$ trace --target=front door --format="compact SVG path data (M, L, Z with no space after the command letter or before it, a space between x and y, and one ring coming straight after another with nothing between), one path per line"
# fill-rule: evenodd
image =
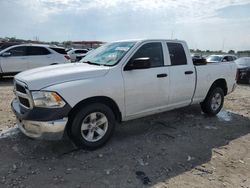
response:
M150 42L142 44L139 48L134 54L127 64L128 64L137 58L149 58L151 63L151 67L146 69L127 70L123 70L123 74L125 93L125 99L126 115L127 117L141 114L156 110L168 105L169 89L169 72L168 67L164 66L164 59L162 47L162 42Z
M14 47L4 52L6 53L10 53L10 56L1 57L1 59L0 61L3 73L14 73L23 71L28 69L28 61L27 50L26 46L17 46L19 47Z

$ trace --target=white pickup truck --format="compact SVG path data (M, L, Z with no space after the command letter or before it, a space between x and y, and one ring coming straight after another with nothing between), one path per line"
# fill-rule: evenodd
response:
M16 114L18 126L23 133L30 137L36 138L55 139L62 138L66 132L76 145L89 149L94 149L103 145L111 136L117 122L125 121L194 104L201 104L202 111L210 115L215 115L221 110L224 100L224 96L232 92L236 86L236 66L234 62L219 64L207 64L194 65L185 41L173 40L130 40L110 43L104 45L95 50L84 58L81 63L58 65L29 70L16 75L14 79L14 90L16 97L12 102L12 110Z

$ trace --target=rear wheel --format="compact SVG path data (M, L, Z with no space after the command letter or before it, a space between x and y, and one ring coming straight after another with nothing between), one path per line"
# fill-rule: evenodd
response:
M112 134L114 130L115 126L115 119L113 111L106 105L98 103L94 104L92 104L82 108L75 116L72 122L71 129L71 134L70 134L72 139L77 146L87 149L95 149L102 146L103 145L108 141Z
M211 115L216 115L221 109L223 105L224 101L224 93L222 89L218 87L214 87L216 88L211 89L208 94L206 98L201 104L201 108L204 113Z

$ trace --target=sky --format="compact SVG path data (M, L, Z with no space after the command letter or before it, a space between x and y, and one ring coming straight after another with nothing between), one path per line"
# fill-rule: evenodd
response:
M64 41L71 40L75 41L82 40L99 40L109 42L118 40L144 38L152 38L175 39L185 40L191 49L214 50L220 50L227 51L231 49L236 50L250 50L250 0L208 0L204 1L200 0L0 0L0 37L13 37L33 40L38 37L42 41Z

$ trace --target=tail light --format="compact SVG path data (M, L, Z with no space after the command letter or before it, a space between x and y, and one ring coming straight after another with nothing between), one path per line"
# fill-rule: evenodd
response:
M68 60L70 60L70 57L68 55L64 55L64 57Z

